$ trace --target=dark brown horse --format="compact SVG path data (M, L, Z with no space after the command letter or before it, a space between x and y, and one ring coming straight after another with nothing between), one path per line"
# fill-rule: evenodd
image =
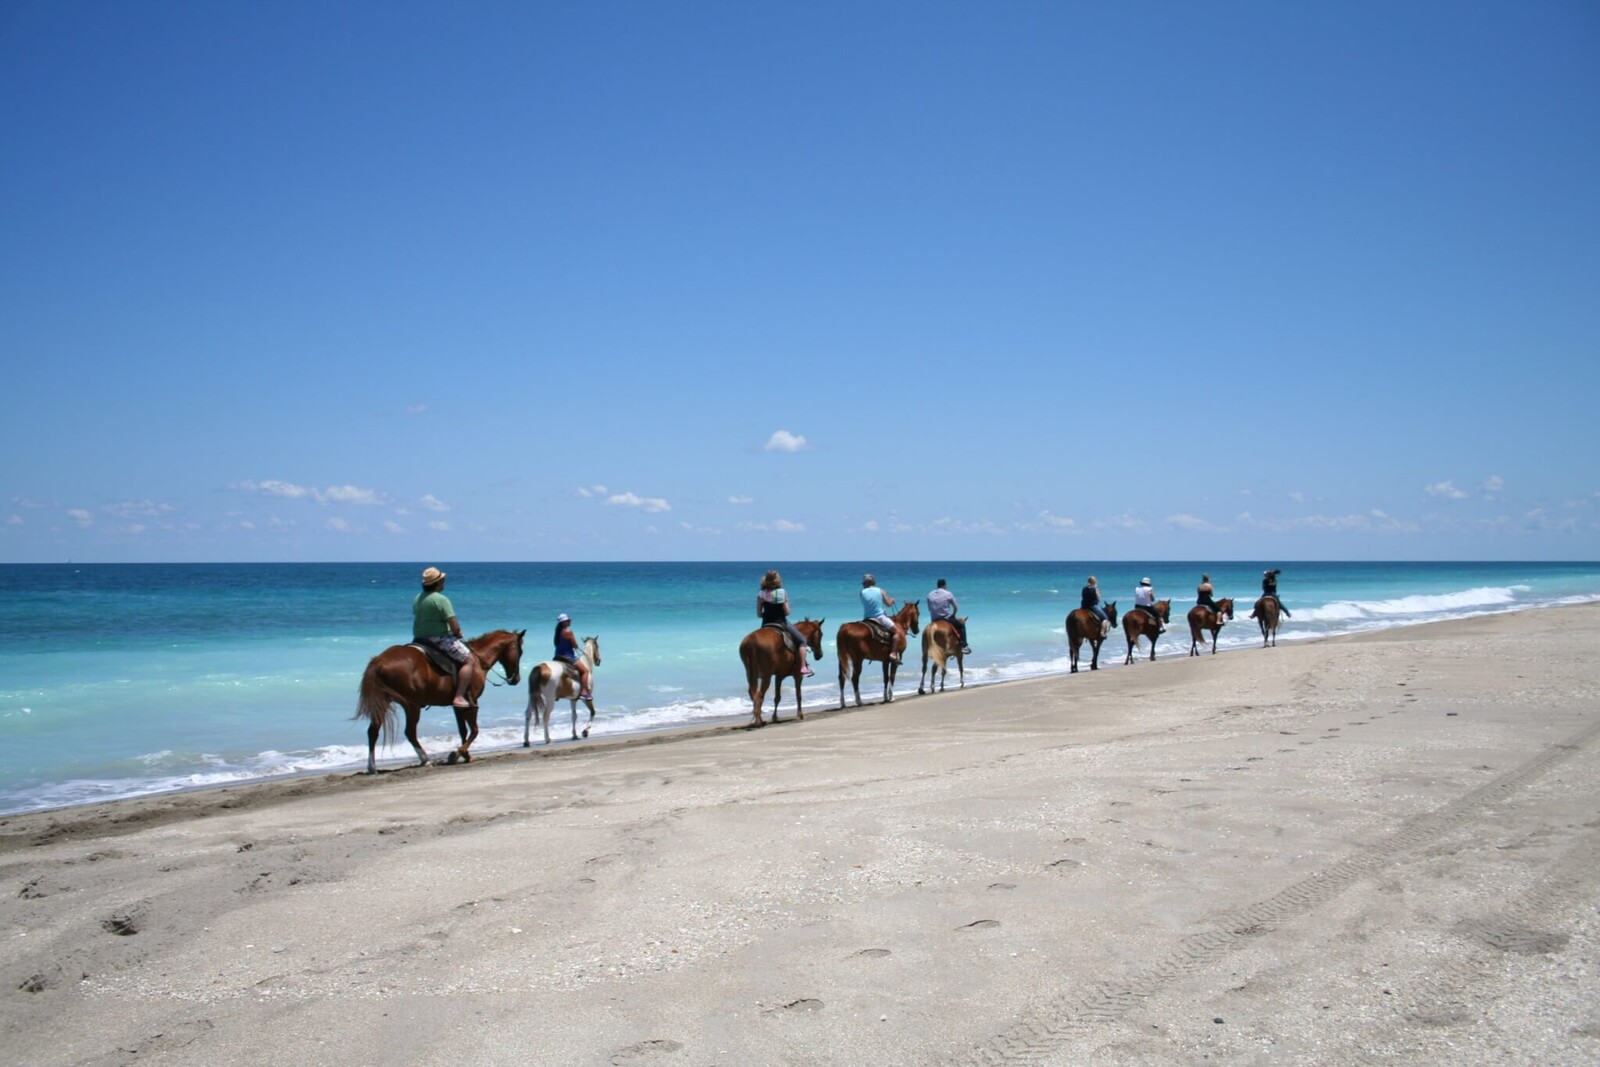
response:
M753 726L763 726L762 707L770 684L776 680L771 722L778 723L783 679L793 678L796 697L796 718L803 720L801 658L799 650L790 651L782 633L776 627L762 626L746 635L740 643L739 652L747 676L748 690L753 703ZM814 660L820 660L824 655L822 643L823 620L803 619L793 625L805 639Z
M369 755L367 773L376 773L375 749L381 732L387 745L393 727L393 705L399 704L406 712L404 733L423 767L431 763L416 734L422 707L453 705L455 681L432 664L418 647L395 644L370 660L360 684L358 708L353 718L368 720ZM520 683L520 659L525 631L495 630L465 642L483 668L482 678L487 681L489 669L498 664L512 687ZM478 699L484 688L483 679L470 686L466 694L470 707L453 709L463 744L451 752L448 762L470 761L470 746L478 735Z
M1279 625L1280 606L1275 596L1264 595L1256 601L1251 617L1257 619L1263 638L1263 647L1275 647L1277 630Z
M1211 652L1215 654L1217 636L1226 621L1231 621L1234 617L1234 599L1224 598L1215 602L1215 609L1202 605L1198 605L1190 610L1187 615L1192 637L1190 655L1195 656L1201 655L1198 649L1204 645L1204 632L1209 630L1211 634Z
M928 681L927 688L930 692L936 682L938 691L944 692L948 661L953 657L957 663L959 688L964 688L964 647L960 632L950 620L938 619L931 622L922 633L922 674L919 678L918 695L924 694L924 680ZM933 675L928 677L930 657L933 662Z
M1128 611L1123 617L1123 626L1128 642L1128 653L1124 665L1133 663L1135 649L1141 636L1149 639L1151 647L1150 660L1154 661L1156 641L1162 625L1170 620L1170 600L1156 601L1152 608L1136 607Z
M1104 605L1107 615L1107 628L1102 628L1100 618L1091 610L1082 607L1069 613L1064 623L1068 639L1071 663L1071 674L1079 671L1079 657L1081 645L1086 641L1090 643L1092 651L1091 670L1098 670L1098 653L1110 629L1117 627L1118 619L1115 600Z
M854 690L856 707L861 707L859 680L865 661L876 660L884 664L884 704L893 702L893 687L898 665L890 656L890 648L875 637L867 622L846 622L837 630L836 639L840 701L840 709L845 707L845 681L848 673ZM920 601L913 601L904 605L894 617L901 630L894 652L903 656L906 647L905 634L919 635Z

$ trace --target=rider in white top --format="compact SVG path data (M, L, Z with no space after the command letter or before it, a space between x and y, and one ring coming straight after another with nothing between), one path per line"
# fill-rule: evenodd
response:
M1156 622L1159 628L1158 632L1164 632L1166 628L1155 611L1156 597L1150 578L1144 577L1141 581L1134 594L1135 607L1145 609Z

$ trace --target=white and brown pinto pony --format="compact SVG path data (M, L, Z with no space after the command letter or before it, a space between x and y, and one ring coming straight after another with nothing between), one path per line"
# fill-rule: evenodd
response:
M958 687L964 689L964 653L960 632L954 623L945 619L938 619L930 622L922 633L922 650L921 671L917 693L921 696L926 690L944 692L948 661L953 657L958 667ZM933 675L928 675L930 658L933 664Z
M589 719L582 729L581 736L587 739L595 714L591 683L591 696L585 699L580 696L579 682L559 659L542 662L528 673L529 696L525 716L524 747L530 747L531 726L535 720L542 721L545 745L551 744L550 721L556 699L570 700L572 712L572 740L579 740L577 702L582 698L589 709ZM588 662L592 673L601 663L598 635L582 638L580 655Z

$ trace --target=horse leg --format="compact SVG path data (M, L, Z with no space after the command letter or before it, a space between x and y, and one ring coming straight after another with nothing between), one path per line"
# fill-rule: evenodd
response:
M774 698L772 712L771 722L775 723L780 721L779 713L781 702L781 696L782 684L784 679L782 675L778 674L773 676L773 692Z
M1150 638L1151 647L1149 659L1152 663L1156 657L1156 642L1159 635L1159 628L1156 633L1148 635Z
M964 653L958 650L956 656L958 667L958 674L959 688L964 689Z
M376 721L371 721L368 728L369 756L366 773L371 775L376 773L375 756L375 750L380 731L380 724Z
M574 697L570 702L572 741L578 740L578 735L577 724L578 714L577 710L578 698Z
M764 726L763 713L763 707L770 679L763 675L753 686L752 690L753 712L752 726Z
M923 651L921 662L921 672L919 675L918 695L923 695L925 691L924 686L928 669L929 659L928 649L925 644ZM937 661L935 664L935 681L937 678Z
M417 754L419 761L419 766L429 766L430 759L418 740L417 731L420 716L421 706L405 705L406 721L404 730L405 736Z
M1078 673L1079 669L1079 654L1081 646L1081 639L1077 639L1069 638L1070 669L1070 673Z
M471 762L470 747L478 735L477 718L477 708L475 704L467 709L454 709L462 744L458 749L452 750L447 758L447 764L452 765L458 762Z
M802 675L796 673L795 678L796 710L797 720L803 721L804 717L803 711L802 692ZM777 701L775 699L774 716L776 722ZM781 678L780 680L780 695L781 693Z
M862 704L859 687L859 681L864 665L864 660L860 659L855 659L851 665L851 682L854 695L855 706L859 708Z
M1128 652L1125 661L1125 665L1132 665L1134 658L1134 654L1138 639L1137 634L1130 632L1126 634L1128 642Z

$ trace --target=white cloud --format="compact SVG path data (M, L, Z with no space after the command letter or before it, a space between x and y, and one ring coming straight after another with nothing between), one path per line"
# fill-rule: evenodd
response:
M411 415L420 415L428 412L428 405L424 403L420 403L407 406L405 410L406 414Z
M118 518L128 518L136 516L152 517L171 512L175 510L171 504L159 503L148 500L134 502L124 502L107 505L104 509L108 514Z
M13 514L7 520L7 525L23 525L23 520L20 516Z
M595 485L578 487L576 491L579 496L584 498L588 498L596 496L605 496L607 492L606 486L597 484Z
M1055 515L1046 509L1040 512L1038 517L1045 525L1057 530L1070 530L1076 528L1076 521L1069 517L1064 517Z
M680 528L686 532L704 535L721 535L723 531L718 527L704 526L697 527L685 521L679 523Z
M671 510L670 504L664 499L659 497L641 497L631 491L609 496L605 501L606 506L642 507L647 513L657 513L666 512Z
M1169 516L1165 520L1168 524L1176 528L1199 532L1220 532L1222 528L1201 517L1188 513L1181 513Z
M1130 531L1141 530L1145 528L1145 522L1129 513L1125 513L1121 515L1095 520L1093 524L1097 529L1104 529Z
M1492 495L1503 491L1505 483L1502 477L1498 475L1489 475L1479 487L1479 491L1486 495Z
M330 530L341 533L354 533L359 531L350 522L342 517L335 516L328 519L325 526Z
M379 496L375 491L350 485L331 486L316 496L320 503L332 502L370 506L381 503Z
M767 451L796 452L807 449L808 445L807 439L802 435L795 434L783 429L774 431L762 448Z
M385 520L382 525L385 530L392 534L402 534L405 532L402 526L392 520Z
M15 496L11 498L11 503L16 506L25 509L39 509L50 508L56 506L54 503L21 496Z
M727 503L731 505L748 505L753 503L753 498L748 496L740 495L732 495L727 498Z
M428 528L435 531L444 532L449 532L452 528L450 523L445 521L432 521L428 523Z
M438 512L447 512L451 510L450 506L439 500L431 494L427 494L418 502L419 506L426 510Z
M66 510L66 515L82 527L86 527L92 525L94 520L90 512L84 509L76 508Z
M806 528L802 523L780 518L771 523L740 523L737 528L742 531L749 532L778 533L804 533Z
M880 528L878 520L869 520L863 525L862 529L868 532L877 532Z
M1454 486L1453 481L1449 480L1444 480L1425 487L1425 492L1430 495L1443 498L1457 500L1466 498L1468 494Z
M1290 491L1288 495L1291 500L1297 503L1303 503L1305 499L1305 495L1301 490Z

